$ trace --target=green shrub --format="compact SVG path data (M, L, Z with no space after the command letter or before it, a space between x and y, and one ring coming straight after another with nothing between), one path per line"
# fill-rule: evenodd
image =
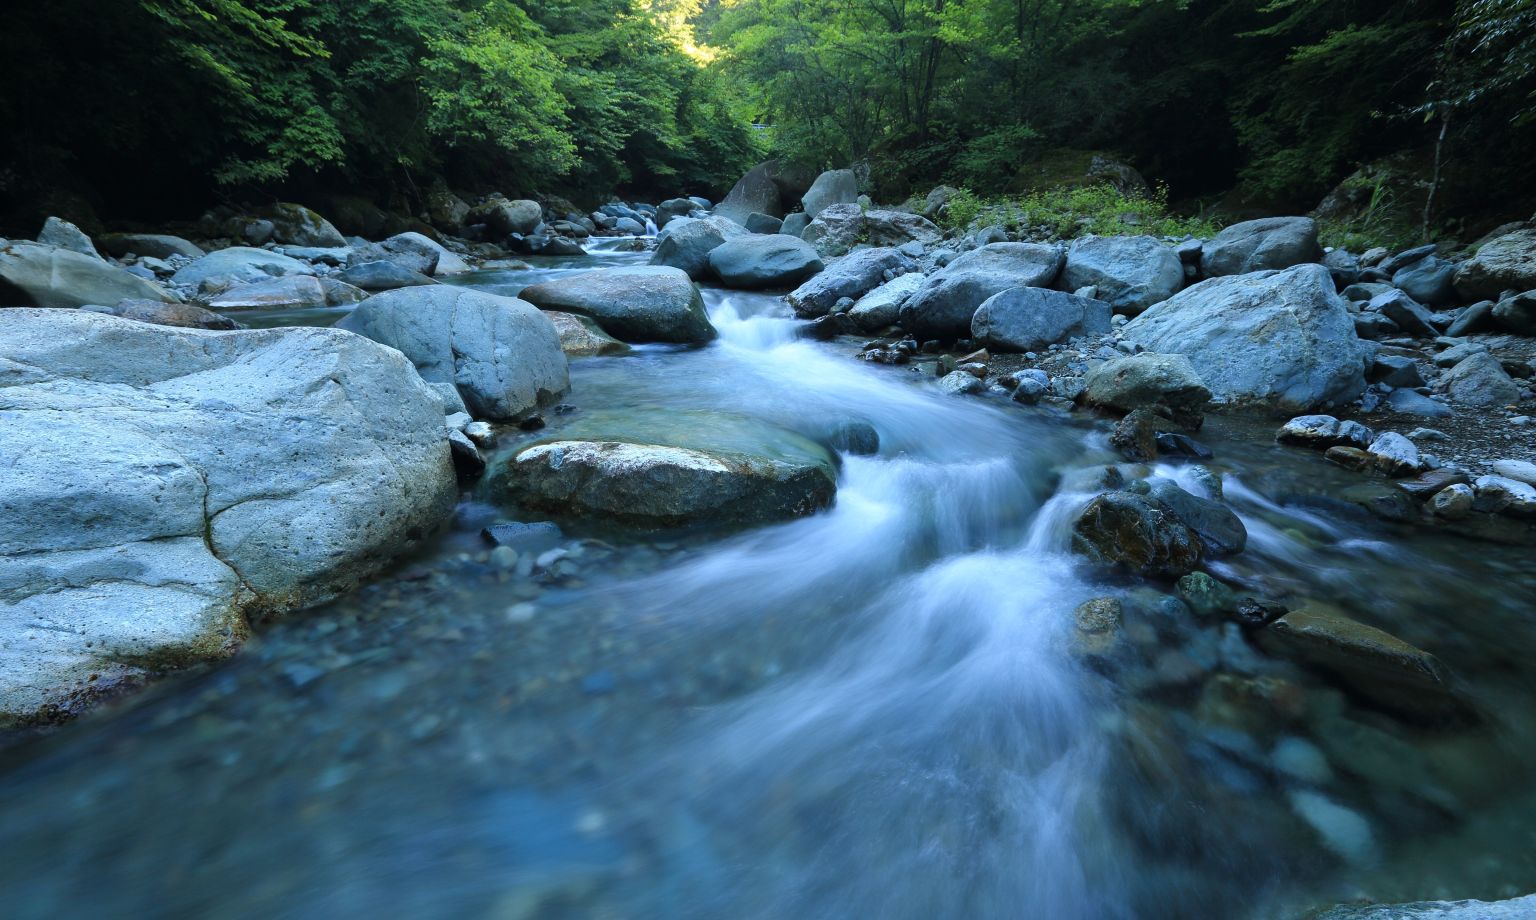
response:
M1085 235L1133 235L1210 237L1220 228L1208 218L1176 216L1168 210L1166 188L1160 187L1148 196L1126 195L1106 183L1089 186L1054 188L1015 198L982 199L965 188L949 202L941 222L956 231L976 230L999 225L1027 237L1070 239Z

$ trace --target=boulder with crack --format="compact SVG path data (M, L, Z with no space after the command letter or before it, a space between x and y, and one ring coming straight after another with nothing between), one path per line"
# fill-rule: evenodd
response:
M155 326L88 311L10 310L0 330L0 562L0 725L61 718L105 694L164 669L227 655L246 637L251 620L322 602L345 591L436 530L449 517L457 495L439 400L400 353L346 332L315 327L223 332Z

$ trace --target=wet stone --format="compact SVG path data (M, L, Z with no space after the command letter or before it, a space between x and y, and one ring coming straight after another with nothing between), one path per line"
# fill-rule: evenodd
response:
M1268 650L1331 673L1361 695L1386 708L1405 715L1434 719L1463 710L1453 693L1448 673L1436 657L1381 629L1357 621L1333 606L1310 600L1297 609L1283 615L1260 634L1262 644Z
M1176 584L1177 594L1198 617L1209 618L1218 616L1237 609L1238 599L1232 590L1208 574L1201 572L1196 572L1181 577Z
M1347 469L1358 471L1362 471L1372 466L1374 461L1370 454L1360 448L1345 446L1335 446L1327 449L1324 455L1325 459Z
M540 553L555 547L561 540L563 535L561 529L555 523L546 521L530 523L516 522L505 522L492 525L481 530L482 538L493 545L500 547L508 547L522 553Z
M1398 480L1397 487L1413 497L1425 500L1451 485L1469 483L1471 478L1463 471L1447 468L1428 471L1410 479Z
M1118 636L1122 619L1122 606L1119 600L1111 597L1103 597L1090 600L1078 606L1074 613L1076 632L1076 649L1083 654L1100 655L1109 651L1114 645Z
M1158 576L1178 576L1192 571L1200 562L1203 552L1199 536L1163 503L1129 491L1107 492L1093 500L1078 517L1073 528L1072 547L1075 552L1101 564L1125 568L1136 574Z
M1476 497L1472 487L1464 483L1456 483L1448 486L1433 496L1429 501L1430 509L1436 516L1449 521L1460 521L1470 516L1474 510Z

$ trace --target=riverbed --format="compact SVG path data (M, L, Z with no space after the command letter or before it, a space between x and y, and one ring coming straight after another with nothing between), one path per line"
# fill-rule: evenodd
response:
M268 625L230 662L172 677L44 736L14 737L0 755L0 886L6 918L115 917L286 918L804 917L1279 918L1349 898L1507 897L1536 890L1536 563L1528 549L1392 529L1335 497L1360 477L1270 441L1276 422L1214 417L1202 433L1224 492L1249 529L1249 549L1212 570L1258 596L1324 600L1439 656L1479 715L1458 725L1419 723L1377 710L1319 676L1257 650L1235 625L1199 619L1161 588L1106 576L1067 552L1070 518L1093 493L1091 470L1118 461L1092 418L943 392L910 370L855 361L857 341L804 341L780 296L708 289L705 299L721 338L707 347L637 346L630 355L573 360L571 393L538 431L503 430L485 482L467 489L451 531L386 577L339 602ZM566 426L718 426L726 418L820 436L841 425L868 424L880 437L876 454L841 456L835 506L808 518L754 529L642 534L597 522L569 529L557 547L498 566L478 531L508 516L489 485L519 445L556 436ZM606 251L459 279L497 294L594 266L643 264L648 254ZM1103 595L1120 598L1126 611L1114 655L1081 654L1072 611ZM330 324L340 312L240 316L255 325ZM1188 482L1188 465L1141 471Z

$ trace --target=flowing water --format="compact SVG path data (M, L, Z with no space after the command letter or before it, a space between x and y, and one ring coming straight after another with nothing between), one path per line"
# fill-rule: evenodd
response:
M493 462L567 424L709 425L725 417L816 435L859 421L879 432L878 454L841 457L836 505L812 517L742 532L639 536L593 527L510 572L489 562L477 529L502 515L485 486L466 495L455 526L433 550L349 598L266 627L235 660L168 680L45 737L18 738L0 757L0 917L294 918L1288 917L1301 907L1349 898L1498 897L1536 890L1535 567L1527 550L1393 532L1329 496L1358 478L1267 442L1269 428L1215 420L1206 433L1226 495L1247 521L1251 546L1219 573L1266 596L1322 598L1439 654L1488 716L1476 728L1415 727L1354 701L1323 680L1254 650L1235 627L1200 620L1165 594L1079 566L1065 550L1070 516L1091 494L1086 471L1114 460L1092 422L985 399L947 396L906 369L862 364L847 345L801 341L778 296L707 291L720 340L706 348L639 347L629 356L573 361L570 405L541 433L507 432ZM1073 608L1105 594L1123 599L1126 615L1118 651L1094 660L1075 652ZM643 261L645 254L601 252L524 271L481 273L464 282L504 293L572 270ZM334 321L334 315L246 317L265 325ZM1187 466L1148 470L1206 490Z

